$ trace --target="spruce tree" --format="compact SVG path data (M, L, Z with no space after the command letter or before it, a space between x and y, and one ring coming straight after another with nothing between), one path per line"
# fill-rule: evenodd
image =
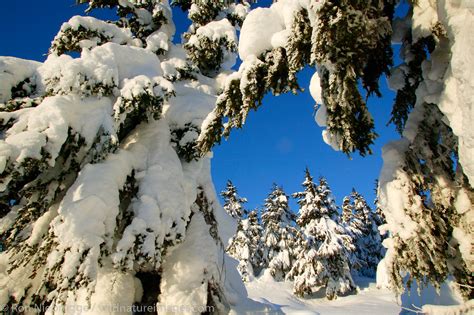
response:
M354 246L352 251L350 251L349 261L351 270L360 270L364 264L364 262L359 260L359 258L356 254L356 244L357 240L362 236L362 232L359 228L362 226L362 222L360 222L360 219L354 216L354 203L353 199L351 194L351 196L345 196L343 200L341 217L341 221L342 225L345 229L347 234L351 237L351 242Z
M380 234L381 240L382 241L388 237L388 233L385 228L386 228L386 219L382 209L381 209L379 200L378 196L379 190L379 182L377 179L375 182L375 194L376 196L373 203L374 203L374 207L375 209L372 213L374 219L373 219L378 229ZM382 226L384 226L382 231L381 228ZM385 250L382 251L385 252Z
M404 139L388 148L398 159L395 165L394 177L382 179L380 198L380 204L385 216L390 234L390 240L385 259L394 288L399 294L415 280L421 289L431 282L437 289L450 275L454 276L459 291L467 298L473 298L472 284L474 280L472 274L472 258L462 252L468 249L467 240L472 238L467 222L473 207L474 193L461 169L461 165L457 163L457 169L453 168L453 157L458 144L450 129L443 121L443 114L431 104L424 104L417 132L412 145ZM403 271L409 271L407 279L402 278Z
M355 244L355 256L358 263L357 269L363 276L374 277L376 272L377 266L382 257L383 251L381 243L381 239L375 219L375 215L372 211L363 197L353 189L352 196L354 207L354 217L350 225L361 233L355 235L354 246Z
M473 63L465 60L465 51L471 49L472 45L461 46L461 39L469 36L471 30L464 21L455 21L451 17L467 15L472 21L472 14L452 3L441 6L426 0L411 4L407 17L394 23L396 36L394 40L402 43L401 56L403 63L391 70L390 86L397 92L391 120L402 135L402 140L386 145L383 150L384 166L381 173L378 200L387 222L386 227L390 234L385 262L390 275L392 286L399 294L415 280L421 289L429 283L438 288L450 276L454 277L458 290L467 300L474 297L472 288L474 267L472 256L466 255L473 233L467 223L474 210L472 182L474 177L472 165L472 143L468 138L471 133L463 131L461 125L467 126L469 119L460 118L469 116L467 109L473 98L464 96L463 77L467 76L464 69ZM433 16L432 20L423 20L426 15Z
M224 199L224 203L223 207L229 215L236 219L242 218L246 211L242 205L247 202L247 198L241 198L237 193L237 189L229 179L226 186L226 190L222 191L220 194Z
M351 219L352 221L353 215L353 204L352 204L350 196L345 196L343 199L341 218L341 221L344 225L349 226Z
M369 1L312 1L306 4L291 5L289 1L281 0L271 5L274 10L285 8L286 16L293 16L292 21L282 20L283 30L291 34L287 41L276 41L264 47L260 41L247 40L247 30L255 32L251 23L267 16L278 19L268 11L251 12L242 27L241 39L248 41L248 45L240 45L241 67L225 83L215 109L209 116L198 143L199 150L206 152L223 137L228 137L232 129L242 127L250 110L259 108L266 92L279 93L298 90L295 73L307 64L316 65L321 89L321 97L317 100L326 128L322 138L334 148L349 153L357 151L362 155L371 153L371 145L376 136L372 118L365 104L366 96L373 94L380 95L378 80L381 74L391 74L391 87L398 91L390 120L404 137L400 142L387 145L384 150L385 167L381 174L380 205L387 219L387 227L394 241L388 251L393 288L401 292L404 286L400 273L409 272L410 282L416 280L421 283L431 282L437 287L450 275L455 275L464 296L468 299L472 294L472 259L461 252L469 246L459 236L473 237L467 219L472 213L472 184L474 180L474 165L472 157L472 133L464 126L469 126L472 98L466 91L470 90L470 76L466 70L473 63L464 56L473 44L462 41L470 35L469 24L451 18L455 16L464 16L471 21L472 15L468 8L457 3L448 3L441 5L429 0L408 1L409 13L405 19L394 19L394 8L400 1L387 0ZM391 41L402 43L402 64L392 69ZM469 204L471 211L455 210L459 204ZM395 200L402 191L407 196L402 203ZM365 97L358 89L359 82L366 91ZM415 256L414 246L421 248ZM260 25L274 26L272 22ZM455 174L448 174L455 168Z
M175 288L185 281L194 293L182 295L171 304L183 303L183 296L197 299L195 305L218 305L222 311L227 308L218 262L222 249L212 205L216 202L210 179L208 151L232 130L243 126L250 110L260 107L265 93L298 92L297 72L307 65L316 65L322 88L321 112L326 112L324 140L343 152L367 154L375 137L372 118L357 87L360 82L368 94L379 94L377 80L391 65L390 41L402 42L403 65L391 69L391 87L399 91L392 113L392 121L403 135L401 140L384 147L384 168L380 176L379 204L385 215L391 239L387 244L387 262L393 286L399 293L413 281L439 286L451 275L466 298L472 298L473 263L470 247L474 175L470 108L472 104L469 70L473 62L467 56L473 45L469 40L472 11L457 2L409 1L410 11L405 21L393 20L393 7L400 1L306 1L280 0L272 4L272 9L249 11L248 2L180 0L172 2L188 12L192 23L180 46L172 42L174 31L168 1L78 0L89 5L90 14L97 8L116 9L117 20L104 22L92 17L75 17L61 27L45 64L1 56L0 66L5 79L0 86L1 119L0 166L0 233L8 250L1 254L9 276L0 277L0 298L7 303L34 304L53 308L80 297L93 305L102 294L112 304L111 282L118 288L153 275L155 287L143 286L144 297L134 299L135 288L128 288L116 299L128 304L158 298L156 283L160 283L160 301L165 304L177 297ZM206 267L190 276L174 272L172 263L180 260L185 249L206 243L211 250L205 258L194 253ZM248 36L256 19L264 24L257 34L277 26L266 46L258 35L254 43ZM239 51L242 61L238 71L230 71L237 48L236 31L241 27ZM162 256L167 255L168 264L161 266ZM401 275L408 273L407 284Z
M232 129L242 127L250 110L259 108L266 92L270 91L276 95L291 91L295 93L300 89L295 74L306 65L316 65L321 78L324 105L327 110L327 131L337 148L348 154L357 151L362 155L371 153L370 146L376 137L373 121L366 107L363 97L356 86L360 79L368 94L374 93L379 94L378 79L383 73L388 74L392 54L390 44L391 29L390 24L393 13L394 2L390 0L384 1L326 1L295 4L294 1L285 0L276 2L272 5L272 9L284 11L293 18L281 22L290 35L287 40L278 45L273 45L264 50L250 51L255 54L248 54L240 48L240 56L243 61L238 72L226 82L215 108L208 121L198 145L203 152L209 151L215 143L219 143L222 137L228 137ZM252 36L246 33L245 22L242 28L241 37ZM261 43L255 42L252 46L259 47ZM255 12L255 20L261 19ZM276 21L268 21L270 27ZM252 33L259 30L251 28ZM266 14L262 10L258 14Z
M282 188L275 184L267 198L265 199L264 210L261 217L264 229L262 238L263 250L263 260L262 262L263 268L268 268L272 276L277 280L282 280L290 269L292 265L294 257L294 245L296 241L296 231L294 227L294 216L289 207L288 202L289 197L285 193Z
M228 254L239 261L238 269L244 281L249 281L253 279L253 277L258 275L261 269L263 250L261 241L262 237L262 228L259 222L257 212L256 210L249 212L248 217L239 221L235 236L231 240L227 250Z
M293 290L296 295L302 296L311 294L324 287L327 299L333 299L340 295L348 293L355 288L350 272L349 261L349 253L353 250L352 239L338 222L338 212L330 190L325 179L321 178L317 187L312 178L307 168L303 186L306 190L294 194L300 206L298 222L306 239L303 244L303 248L299 253L291 270L286 278L294 281Z
M469 196L469 209L472 209L472 184L474 176L472 156L472 135L464 126L469 126L471 97L464 92L471 89L465 83L470 81L465 65L471 65L472 61L466 59L464 52L472 46L459 39L469 36L469 25L450 18L454 16L466 16L473 19L469 9L454 3L439 6L428 0L409 2L409 15L403 20L393 20L394 8L399 2L390 0L368 1L322 1L291 6L288 1L282 0L272 4L272 9L286 8L287 15L294 17L291 22L285 21L283 29L291 34L287 40L263 47L258 40L238 48L243 61L238 71L226 81L216 107L210 116L198 142L201 151L206 152L223 137L228 137L232 129L242 127L250 110L260 107L265 92L279 93L299 90L294 74L306 64L316 65L321 89L320 111L325 114L323 138L331 146L346 153L357 151L362 155L371 153L371 145L376 136L372 118L365 105L364 97L358 90L359 81L368 94L380 95L378 80L381 74L391 74L391 87L398 90L391 119L403 136L400 143L386 145L384 152L386 164L381 174L381 206L387 218L387 228L395 241L389 253L394 288L401 292L404 284L399 273L407 271L412 279L422 283L431 282L437 287L450 275L454 275L467 299L471 294L472 259L460 252L469 245L460 239L461 234L473 238L466 219L471 211L455 211L457 199L466 200L463 196ZM247 30L255 31L250 23L272 13L267 11L251 12L242 28L241 39L246 39ZM403 64L391 69L392 62L391 41L403 43L402 52ZM388 200L396 197L402 191L409 198L402 203ZM414 244L424 249L415 258L412 249ZM456 175L446 174L446 170L457 169ZM427 239L418 235L430 235ZM427 168L430 163L437 167ZM425 19L428 14L434 19Z
M202 123L213 108L217 93L215 75L223 69L228 69L236 49L236 31L248 11L248 4L223 3L211 8L202 1L195 1L190 17L193 23L182 44L172 43L175 31L169 1L148 0L137 1L82 0L91 16L76 16L64 23L53 41L46 61L42 63L0 56L0 72L7 75L0 91L0 124L2 135L0 154L1 177L0 198L0 237L7 249L0 254L0 303L5 305L34 306L56 313L65 306L80 305L91 309L97 305L152 306L157 304L174 305L212 306L216 313L225 313L230 307L222 270L224 249L219 230L217 199L211 180L209 156L202 157L195 147ZM102 8L115 9L116 20L104 21L93 17L95 11ZM211 61L205 59L207 55L219 56Z

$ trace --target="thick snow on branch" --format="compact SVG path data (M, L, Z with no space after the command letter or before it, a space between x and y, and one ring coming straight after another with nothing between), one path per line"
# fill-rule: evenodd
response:
M446 34L452 44L450 50L452 58L444 77L444 88L443 93L440 97L438 105L441 111L445 114L454 133L458 137L459 145L459 161L471 185L474 186L474 128L472 128L472 122L474 119L474 101L472 95L472 91L474 91L474 71L472 71L474 60L471 53L466 53L474 49L474 39L471 32L474 28L474 12L472 8L467 7L467 2L458 2L442 1L443 8L449 14L439 15L446 28Z
M35 77L37 68L42 64L35 61L26 60L12 57L0 57L0 103L4 103L12 98L12 88L15 88L25 80L28 79L35 81Z
M239 54L241 59L245 60L252 55L257 56L273 48L284 47L287 43L294 19L295 12L308 7L309 1L302 0L298 1L290 0L284 0L273 3L270 8L258 8L251 11L246 18L243 24L239 40Z

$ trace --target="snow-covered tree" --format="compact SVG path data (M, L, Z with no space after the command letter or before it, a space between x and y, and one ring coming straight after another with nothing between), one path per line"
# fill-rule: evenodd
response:
M351 195L344 198L342 209L342 221L344 226L353 240L354 250L351 254L350 263L351 261L351 269L358 272L362 275L370 277L374 277L376 272L377 266L382 257L385 252L382 246L382 241L380 233L378 229L381 220L378 214L372 211L363 197L354 188Z
M402 140L384 147L384 168L380 177L379 199L391 237L384 262L391 275L391 285L400 292L405 284L400 274L408 273L408 284L414 280L440 285L451 274L465 297L472 298L474 258L471 254L474 170L472 114L472 59L468 53L474 48L470 35L474 19L472 9L458 1L411 0L408 19L392 21L395 0L356 1L342 0L307 1L279 0L268 8L251 10L246 1L215 1L177 0L172 2L187 12L192 23L181 44L173 44L174 29L168 0L77 0L87 4L92 15L95 8L116 8L116 21L101 21L92 16L74 17L62 26L52 44L47 61L40 63L5 56L0 58L0 134L0 232L7 248L0 258L0 299L2 303L49 306L73 304L132 304L150 300L172 305L213 305L221 312L228 308L221 269L222 246L218 222L221 218L210 175L210 159L207 152L233 129L242 127L250 110L260 107L264 94L299 91L296 73L307 64L318 66L309 88L319 107L315 120L324 127L323 139L337 150L367 154L375 137L373 122L357 87L360 82L369 94L378 94L378 79L391 65L390 41L402 43L403 64L391 69L391 87L399 91L391 118L402 132ZM237 49L242 62L238 71L231 71ZM154 277L152 289L139 279ZM240 42L235 34L240 27Z
M244 124L250 109L257 109L261 104L264 95L268 91L278 94L289 91L296 92L299 88L295 74L307 64L318 65L317 84L322 87L322 94L318 98L321 105L320 113L324 112L325 140L336 148L347 153L358 151L363 155L371 152L370 147L376 136L373 121L367 110L364 100L357 87L360 79L367 92L379 94L378 79L384 73L388 74L392 55L390 43L391 30L390 23L393 13L394 1L389 0L367 1L298 1L284 0L273 3L270 8L251 11L242 27L239 46L240 57L243 61L238 72L226 80L223 91L200 139L199 146L203 151L209 150L213 144L228 136L232 128L240 128ZM321 88L314 86L319 92Z
M296 240L296 230L294 226L294 215L289 208L288 201L289 197L285 193L282 188L274 184L272 189L265 201L263 212L261 218L264 229L262 239L263 253L262 268L268 268L272 276L278 280L282 280L290 269L292 265Z
M219 194L224 198L224 203L223 207L229 215L236 219L242 218L246 211L243 207L243 204L247 202L247 198L241 198L238 194L236 188L229 179L226 185L226 189Z
M393 241L386 242L389 256L385 262L391 272L391 286L401 292L404 286L401 275L408 271L410 281L430 282L438 286L450 275L454 275L466 298L472 295L473 256L468 254L469 239L474 237L468 221L474 210L472 198L474 177L473 138L470 109L472 105L472 77L467 69L472 68L472 61L464 53L473 49L473 43L464 39L469 38L473 14L470 8L458 2L441 3L425 0L403 2L410 7L407 19L393 19L394 7L401 1L389 0L367 1L301 1L279 0L266 9L253 10L243 23L240 35L239 54L242 61L238 71L227 77L215 108L204 124L198 143L199 150L206 152L223 137L228 137L232 129L242 127L250 110L260 106L265 93L295 92L299 89L295 74L307 64L316 65L317 71L311 80L310 91L319 106L316 116L317 123L327 129L323 131L323 139L335 149L348 153L357 151L362 155L372 152L370 146L375 138L374 124L358 86L359 82L368 94L379 94L378 81L381 74L391 74L391 88L398 90L391 120L402 133L402 141L387 145L384 150L385 165L380 177L380 205L387 219L387 225L382 228L390 232ZM391 42L403 42L402 53L403 63L392 69Z
M292 197L298 199L297 202L299 206L299 209L297 222L300 227L303 227L313 219L315 208L322 204L318 203L317 196L319 197L318 193L317 188L310 173L308 167L305 170L305 179L302 185L305 189L303 192L297 192L292 194ZM331 203L331 208L333 205Z
M353 204L351 201L351 200L350 196L346 196L343 198L343 202L341 208L342 208L341 217L341 223L346 224L344 225L349 226L350 222L353 217Z
M361 274L365 276L374 277L376 272L377 266L384 252L382 247L380 234L375 220L376 214L372 211L363 197L357 191L353 190L351 197L353 205L353 216L348 225L349 229L352 233L353 241L355 248L354 255L355 269Z
M235 60L236 31L250 8L246 3L220 2L211 8L203 1L193 1L189 15L193 23L181 44L173 44L175 29L168 0L149 0L137 1L83 0L92 16L76 16L64 23L53 41L46 61L42 63L0 56L0 121L1 125L0 156L0 234L7 248L0 255L0 304L42 307L55 314L70 313L68 306L79 305L92 308L96 305L156 305L191 305L204 308L212 306L216 313L226 312L230 306L226 296L224 254L220 224L224 221L211 180L209 156L202 157L194 147L206 116L213 110L220 88L215 76L219 71L228 70ZM93 17L96 8L115 9L117 20L105 21ZM212 63L205 58L212 54Z
M354 216L354 203L353 199L351 194L351 196L345 196L343 200L341 218L340 216L340 221L342 225L345 229L347 234L351 237L351 243L354 244L353 251L350 252L349 261L351 270L358 270L365 264L359 260L356 254L356 245L357 239L362 236L362 231L359 229L362 224L359 219Z
M374 213L376 214L375 219L377 225L380 226L386 223L386 220L382 210L380 207L380 204L378 196L379 188L379 181L377 178L375 181L375 189L374 187L375 198L373 202L374 206Z
M457 145L457 141L443 120L443 116L439 109L431 104L424 104L423 112L410 114L413 119L415 114L421 115L417 133L412 142L405 139L386 147L385 160L390 161L385 170L393 169L390 177L382 178L380 200L387 222L385 229L390 231L390 241L385 243L389 245L385 262L391 275L392 284L400 293L405 285L410 286L412 281L416 280L421 288L430 281L436 288L452 274L461 292L467 297L472 297L472 284L474 280L472 271L474 259L467 253L472 235L472 230L468 227L473 209L474 192L468 183L459 163L456 171L453 167L453 158ZM402 277L403 270L409 272L406 282Z
M383 150L384 166L380 177L379 204L384 213L387 224L381 228L390 232L390 239L383 242L388 246L386 257L383 262L390 275L391 285L399 292L416 280L420 288L430 282L437 288L452 274L459 290L467 298L474 298L473 282L474 260L471 249L474 233L468 222L472 223L474 195L472 185L474 181L473 138L471 109L473 100L472 95L472 82L472 76L467 69L472 68L472 60L467 60L466 51L473 50L473 42L464 40L471 37L474 13L466 7L452 2L441 3L424 0L418 0L411 5L407 17L395 21L393 41L402 43L401 54L403 63L391 70L390 87L398 92L392 114L392 120L402 135L402 140L385 145Z
M239 260L238 268L243 280L246 281L252 280L254 276L258 275L261 269L262 261L263 249L261 241L262 237L262 228L259 222L257 211L256 210L249 212L248 217L239 221L235 236L231 240L227 250L228 254L238 260Z
M372 212L373 218L373 219L377 227L382 241L388 237L388 231L384 229L386 228L381 229L382 226L386 227L386 219L382 209L381 209L379 200L378 196L379 186L379 182L377 179L375 182L375 189L374 191L376 196L373 203L374 205L374 209L376 209ZM385 254L385 249L383 249L383 253L382 256L386 255Z
M306 190L294 194L300 207L297 221L305 237L304 245L298 254L291 270L287 275L287 279L294 281L293 290L296 295L301 296L310 294L324 288L327 298L332 299L339 295L346 294L355 288L350 272L349 259L350 253L353 249L352 238L346 234L345 228L338 223L338 212L330 190L325 179L321 178L317 187L313 180L307 168L303 185Z

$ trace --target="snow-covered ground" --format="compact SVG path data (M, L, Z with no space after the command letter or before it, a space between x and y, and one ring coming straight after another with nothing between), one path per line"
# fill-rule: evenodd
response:
M274 310L269 313L282 314L300 314L359 315L384 315L399 314L402 310L400 299L397 299L393 293L386 289L377 289L375 285L375 280L367 278L354 278L360 292L330 301L325 298L324 291L319 297L317 293L308 298L298 298L292 292L292 282L276 282L269 276L265 274L259 278L247 283L246 287L250 298L261 303L266 304Z
M417 292L417 287L415 283L410 290L405 292L402 296L398 297L388 289L380 289L376 287L375 279L362 277L354 277L358 292L329 301L324 297L324 289L309 297L301 298L295 296L292 292L292 282L276 282L267 271L261 276L245 283L249 300L242 300L235 306L233 314L306 314L337 315L408 315L419 314L444 315L461 315L474 314L474 300L464 302L454 292L451 288L454 282L447 282L442 285L438 294L433 287L429 286L421 291L421 296Z

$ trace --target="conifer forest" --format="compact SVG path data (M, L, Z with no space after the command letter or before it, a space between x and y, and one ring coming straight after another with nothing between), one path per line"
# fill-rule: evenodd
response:
M2 37L21 25L30 23L31 34L16 34L17 40L34 51L33 37L43 31L30 19L22 19L20 12L31 12L33 5L52 5L56 10L78 9L58 27L47 51L40 52L34 61L4 54L0 46L0 314L87 314L91 315L146 314L474 314L474 40L474 3L469 0L64 0L49 4L28 0L19 2L5 1L4 8L16 7L15 26L1 27ZM299 136L318 139L336 155L349 159L379 155L383 163L379 174L363 187L356 186L337 199L327 178L338 165L323 169L301 164L299 191L286 191L282 185L269 183L261 188L268 195L260 200L245 197L245 184L230 181L219 187L211 172L217 146L232 142L256 113L268 108L268 97L296 96L306 93L312 98L313 121L321 132ZM396 139L374 150L379 135L377 116L367 100L374 98L387 99L385 81L395 96L390 102L388 128L396 129ZM369 187L375 190L375 199L358 192ZM310 84L302 84L302 73L310 74ZM350 185L355 179L348 176L338 179ZM257 181L258 174L249 174L247 182ZM39 14L38 20L47 23L50 17ZM280 121L291 132L293 122ZM3 15L15 14L7 8ZM260 160L271 159L271 152ZM318 165L318 155L311 158Z

